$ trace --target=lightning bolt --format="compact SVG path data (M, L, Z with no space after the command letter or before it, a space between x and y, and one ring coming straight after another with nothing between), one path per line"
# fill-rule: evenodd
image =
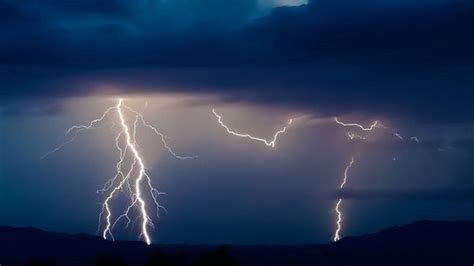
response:
M340 186L340 189L342 189L345 185L347 181L348 177L348 172L349 170L352 166L354 162L354 157L351 157L351 159L349 163L346 167L344 173L344 177L342 182Z
M336 204L335 210L337 214L337 219L336 224L337 226L334 235L333 239L334 241L338 241L340 239L340 235L339 234L341 230L342 224L342 211L340 210L340 206L342 203L342 198L339 198ZM354 157L351 157L351 159L348 165L346 166L341 184L340 185L340 189L343 189L348 179L348 173L354 162Z
M81 131L86 130L88 130L95 127L98 123L102 122L106 117L114 108L115 107L109 107L102 115L101 117L93 120L87 125L77 125L73 126L66 131L65 136L70 138L71 139L67 140L55 148L41 156L40 159L43 159L56 152L60 150L65 146L73 142ZM75 133L71 136L72 131L73 132Z
M362 130L365 131L372 131L373 129L382 127L382 125L378 122L380 121L374 121L369 127L365 127L362 125L358 123L346 123L342 122L336 117L335 116L334 120L336 123L345 127L357 127Z
M374 129L381 128L390 131L396 137L401 140L405 140L403 136L399 133L392 129L384 125L379 121L374 121L370 126L366 127L359 123L353 122L348 123L340 121L338 117L334 117L334 121L338 124L345 127L355 127L363 131L373 131ZM365 140L366 138L362 136L356 135L351 132L348 132L348 136L351 140L356 139ZM420 142L418 138L419 137L414 136L409 138L418 143Z
M369 126L364 126L360 123L352 122L348 123L340 121L336 116L334 120L336 123L344 127L354 127L365 132L369 132L374 130L378 128L382 128L387 129L386 127L382 125L379 121L375 121ZM343 218L343 214L340 208L343 202L343 198L339 198L336 203L334 210L335 210L337 216L336 223L336 229L334 233L333 240L335 242L340 240L340 233L342 226ZM344 171L343 178L339 187L342 190L347 182L349 170L354 164L354 157L352 156L350 161L346 167ZM366 140L366 137L359 135L353 133L348 131L347 135L351 141L356 139L361 140Z
M219 124L224 128L226 129L227 133L238 137L251 139L252 140L264 143L266 146L274 148L279 135L286 132L287 128L288 127L292 124L293 120L294 119L290 119L287 124L288 125L284 127L276 132L271 140L267 140L262 138L255 137L249 134L246 134L238 133L230 129L227 125L223 123L222 118L222 116L218 114L215 110L216 109L212 109L212 113L214 114L217 119Z
M388 130L400 140L404 141L403 136L394 130L390 128L385 126L378 121L374 121L370 126L365 126L360 123L354 122L349 123L340 121L336 116L334 119L336 123L344 127L353 127L357 129L361 130L365 132L369 132L379 128L383 129ZM336 201L335 211L337 215L336 224L336 228L333 239L335 241L337 241L341 238L339 234L341 230L342 225L343 217L342 211L339 209L344 199L340 198ZM339 188L343 189L348 179L348 175L349 169L353 166L354 162L354 158L353 156L348 164L345 169L343 179L341 183ZM350 140L366 140L366 137L352 133L353 132L347 132L347 136L348 136ZM409 139L419 143L419 139L414 136ZM393 161L397 160L394 156Z
M151 244L149 229L155 227L148 211L148 206L146 198L146 192L151 198L156 209L156 214L158 218L160 210L166 211L165 207L159 204L158 197L164 193L155 188L152 184L151 178L147 172L144 160L140 153L140 149L136 141L136 136L137 128L139 124L150 130L159 137L165 149L174 157L178 159L193 159L197 156L181 156L174 152L167 143L165 135L160 132L154 127L146 121L141 113L123 104L123 99L120 98L115 106L110 107L98 118L93 120L86 125L77 125L73 126L66 131L66 136L71 136L71 138L54 149L42 156L44 158L61 149L66 145L72 142L81 131L88 130L94 128L108 117L111 112L115 112L118 118L120 129L115 138L115 145L119 153L119 158L115 166L115 175L105 183L103 188L97 191L106 195L99 216L98 232L102 229L102 216L105 220L105 227L102 232L102 238L115 240L114 236L112 232L117 223L123 219L127 220L126 228L132 221L129 216L133 209L138 213L135 221L140 220L140 237L149 245ZM121 191L130 199L130 202L123 212L114 219L111 204ZM127 116L131 114L133 118L133 123L129 123ZM142 189L146 186L146 190Z

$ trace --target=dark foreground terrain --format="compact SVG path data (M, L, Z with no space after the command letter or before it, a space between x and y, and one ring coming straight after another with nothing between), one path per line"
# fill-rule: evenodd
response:
M0 262L1 266L16 265L158 265L162 266L175 265L262 265L372 265L441 265L445 266L458 265L474 266L474 221L450 222L421 221L413 224L388 228L377 233L356 237L347 237L336 243L324 245L286 245L228 246L158 245L147 246L140 242L121 241L113 242L103 240L98 237L81 234L69 234L45 232L34 228L24 228L0 227Z

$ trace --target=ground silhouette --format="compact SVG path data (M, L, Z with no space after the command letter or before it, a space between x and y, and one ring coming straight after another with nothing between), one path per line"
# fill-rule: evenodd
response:
M474 221L422 221L407 225L392 227L373 234L354 237L347 237L337 242L324 245L237 245L217 246L195 245L153 245L149 246L137 241L106 241L99 237L82 234L72 234L47 232L33 228L16 228L0 225L0 261L1 265L130 265L143 265L178 266L195 265L199 266L280 265L412 265L474 265Z

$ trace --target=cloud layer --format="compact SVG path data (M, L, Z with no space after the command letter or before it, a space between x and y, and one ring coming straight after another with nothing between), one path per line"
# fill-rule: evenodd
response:
M474 25L474 4L463 1L360 1L312 1L305 5L279 7L264 11L255 0L235 1L224 5L219 1L138 1L131 3L116 0L98 3L78 0L68 4L61 1L18 1L2 1L0 58L2 63L2 99L55 98L98 93L104 87L115 87L114 92L126 93L158 92L217 93L227 100L286 105L327 114L357 113L439 123L473 121L473 84L474 38L467 25Z

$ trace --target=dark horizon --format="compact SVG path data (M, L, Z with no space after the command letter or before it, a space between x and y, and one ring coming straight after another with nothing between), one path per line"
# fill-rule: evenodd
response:
M0 259L3 263L25 265L190 265L217 266L232 265L333 265L349 264L354 265L397 265L465 265L471 263L473 247L469 243L474 236L473 221L457 222L421 221L412 224L387 228L379 232L356 237L346 237L335 243L320 245L311 244L301 245L250 245L246 246L230 245L207 246L203 245L172 245L160 244L148 246L144 243L135 241L108 241L89 235L76 235L46 232L33 228L17 228L0 226ZM14 247L22 245L21 252Z

